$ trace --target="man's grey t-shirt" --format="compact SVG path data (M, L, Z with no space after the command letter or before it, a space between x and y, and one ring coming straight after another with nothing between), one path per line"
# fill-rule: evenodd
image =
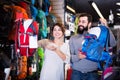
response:
M97 70L98 66L98 63L87 59L79 59L78 57L79 49L83 48L82 47L82 46L84 39L84 35L88 33L86 32L83 34L78 34L71 37L69 42L70 46L71 58L72 67L75 71L76 70L83 72L88 72L92 71Z

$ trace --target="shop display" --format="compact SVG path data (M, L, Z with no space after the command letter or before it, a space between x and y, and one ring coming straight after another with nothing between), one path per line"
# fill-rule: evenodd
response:
M8 78L12 80L19 80L23 79L30 80L38 80L39 78L40 69L41 65L39 65L38 60L39 62L39 57L37 51L37 43L39 30L39 26L42 24L46 24L45 27L45 31L47 31L47 20L46 23L42 20L37 20L36 22L36 17L38 14L37 12L35 17L34 12L32 16L31 13L31 12L29 12L28 8L30 8L30 5L33 7L32 8L32 13L35 7L37 11L38 10L38 6L37 8L35 4L30 4L30 1L17 1L19 0L13 1L13 0L11 1L2 1L0 4L0 9L1 13L0 14L2 18L0 20L0 35L1 33L0 40L0 62L2 66L1 65L0 70L1 76L0 74L0 79L4 80L8 80ZM43 37L46 38L47 36L47 32L46 32ZM3 50L6 50L5 54L3 56ZM40 40L42 36L40 34ZM40 27L42 30L40 31L43 31L44 30ZM9 44L9 42L11 43L12 41L12 44ZM44 6L46 4L45 2ZM38 15L41 16L41 15L42 14ZM15 5L10 5L13 4ZM44 17L46 17L45 15ZM44 19L43 17L42 19ZM9 46L9 50L8 48ZM8 54L9 52L9 56ZM5 58L2 58L3 57Z

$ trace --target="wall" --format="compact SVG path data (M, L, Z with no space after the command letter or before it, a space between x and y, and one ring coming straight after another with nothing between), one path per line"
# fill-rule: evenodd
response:
M57 20L57 22L62 22L64 25L64 10L65 12L64 5L64 0L49 0L52 7L52 9L50 13L56 16Z

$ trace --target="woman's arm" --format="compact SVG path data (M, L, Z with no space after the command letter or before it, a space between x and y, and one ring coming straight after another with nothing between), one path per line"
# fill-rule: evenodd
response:
M56 53L63 61L66 60L66 56L60 49L56 48L55 51Z
M64 50L61 50L57 48L55 52L56 52L59 57L66 63L70 63L70 54L69 45L70 44L66 43L65 44L63 47Z
M56 46L54 45L49 45L45 48L51 49L49 50L55 51L56 54L66 63L70 63L70 55L69 44L68 43L64 43L66 44L63 46L65 48L61 48L65 50L62 50Z
M38 41L38 47L40 47L45 48L49 42L49 40L47 39L42 39Z
M52 44L51 45L47 45L46 48L53 51L63 60L67 59L66 58L65 54L56 46Z

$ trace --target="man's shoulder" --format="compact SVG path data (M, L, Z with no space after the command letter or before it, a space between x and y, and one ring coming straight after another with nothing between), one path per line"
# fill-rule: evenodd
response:
M72 38L80 38L84 36L84 34L75 34L70 37Z
M79 35L80 34L75 34L70 37L78 37Z
M76 35L73 35L69 38L71 39L79 37L78 36L78 34L74 34Z

